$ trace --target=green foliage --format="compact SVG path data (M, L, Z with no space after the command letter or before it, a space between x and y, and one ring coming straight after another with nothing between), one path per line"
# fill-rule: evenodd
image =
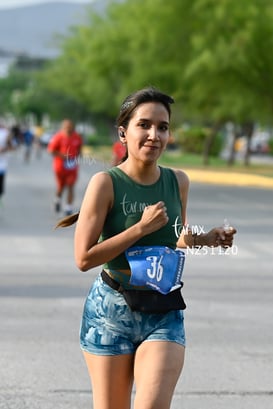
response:
M48 86L82 101L86 104L92 112L103 113L112 118L116 116L121 100L128 94L140 87L152 85L162 88L175 96L179 87L182 69L190 50L186 36L180 33L181 27L180 17L184 7L189 1L180 2L176 1L174 5L158 0L132 0L119 3L112 3L108 8L104 16L100 16L90 13L88 26L82 27L75 27L68 38L64 39L62 46L62 54L50 68L44 79Z
M216 124L231 121L239 125L249 122L272 123L273 113L273 60L271 54L273 47L273 0L193 0L173 0L169 2L162 0L125 0L121 2L110 1L105 13L99 14L90 11L87 25L72 27L69 35L60 41L60 56L39 73L39 77L28 78L24 80L13 73L4 85L1 81L0 110L8 108L20 114L30 109L37 114L45 110L53 117L62 116L66 113L73 117L91 119L97 129L97 140L102 135L110 135L108 124L113 124L121 102L125 96L143 86L153 85L172 95L176 102L173 108L172 126L176 126L185 120L191 123ZM197 132L184 142L191 150L204 151L204 138L202 132ZM220 138L216 137L212 146L213 155L219 152ZM101 132L100 125L102 116L107 124L106 129Z
M97 132L91 135L87 135L86 141L87 145L95 147L100 146L111 146L112 144L112 142L109 136L109 134L101 134Z
M4 114L7 112L16 112L19 116L20 110L18 106L22 97L22 93L26 90L30 81L30 77L29 73L25 72L19 72L15 70L11 70L9 76L5 78L0 78L0 87L1 91L0 96L0 114Z
M222 119L242 122L260 119L269 121L272 116L272 108L273 90L272 83L273 63L270 52L273 45L273 5L271 1L263 0L248 1L226 0L219 2L214 2L210 0L196 0L193 6L196 10L199 29L192 34L192 56L187 67L186 76L191 83L191 105L194 110L202 111L212 119ZM201 31L201 27L207 28Z
M177 142L181 148L183 152L202 155L204 151L204 147L207 139L209 137L210 129L206 129L201 127L194 126L196 127L191 127L187 129L179 128L175 133L175 138ZM210 151L210 155L215 157L219 155L221 151L222 147L222 137L219 132L213 139Z
M47 88L43 80L43 76L39 70L22 70L16 66L11 69L8 76L0 79L0 86L1 90L0 97L0 114L4 115L11 112L19 121L31 113L35 116L38 123L40 123L42 118L45 113L50 115L51 119L57 121L61 118L69 117L76 121L88 118L91 114L87 110L84 105L77 101L73 97L69 97L60 92Z
M121 101L125 96L140 87L154 85L173 95L176 101L174 121L181 122L182 107L184 118L208 121L223 121L232 120L240 123L251 119L268 121L272 115L273 83L273 62L270 52L273 46L273 5L271 1L263 0L240 0L225 0L218 2L211 0L173 0L169 2L162 0L128 0L121 2L110 2L105 14L99 16L90 11L89 22L86 26L74 27L68 37L63 39L60 56L46 73L45 80L48 87L86 105L89 111L95 113L102 113L111 118L115 117Z
M181 150L177 151L175 154L166 150L160 159L160 163L164 166L177 167L183 168L187 167L194 168L204 168L202 155L198 154L187 153ZM226 161L218 157L212 157L210 160L210 165L216 168L226 166Z

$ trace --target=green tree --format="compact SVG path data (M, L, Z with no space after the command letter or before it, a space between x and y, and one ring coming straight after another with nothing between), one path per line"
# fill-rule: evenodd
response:
M204 161L208 162L209 149L218 130L226 121L232 121L237 124L252 124L256 121L268 121L272 114L272 59L269 54L272 47L273 31L272 0L240 0L223 0L219 3L212 0L173 0L169 2L162 0L132 0L119 3L111 3L105 14L100 15L90 12L89 24L73 28L69 37L63 39L61 55L46 73L45 82L48 88L61 93L87 106L87 110L100 117L104 115L111 124L121 100L130 92L142 86L153 85L162 88L176 99L173 118L175 124L180 124L184 119L199 124L209 124L212 131L208 136L204 148Z
M48 86L70 95L86 103L93 112L103 112L111 117L115 116L121 99L134 89L151 84L163 88L168 92L179 95L178 87L182 73L182 65L186 63L189 52L189 44L184 34L189 35L185 30L181 35L181 12L186 3L190 4L190 1L182 3L176 0L173 5L160 0L132 0L126 2L111 4L103 17L90 12L90 21L88 26L74 28L69 37L64 39L62 45L62 54L54 63L48 71L46 79Z
M195 5L200 27L207 27L202 33L200 28L192 36L192 55L185 75L191 85L191 99L188 108L193 111L197 111L213 121L223 122L230 120L243 125L248 131L248 139L250 144L251 130L255 121L269 121L272 114L272 90L273 62L269 51L272 47L273 37L273 28L272 1L251 1L243 0L239 2L233 0L227 0L216 3L211 0L196 0ZM248 164L248 151L244 162Z

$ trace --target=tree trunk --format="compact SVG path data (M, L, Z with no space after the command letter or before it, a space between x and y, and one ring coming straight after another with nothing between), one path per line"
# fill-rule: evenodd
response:
M250 164L250 152L251 140L254 130L254 124L253 122L249 122L244 124L244 132L247 138L247 144L244 159L244 164L245 166L249 166Z
M222 125L222 123L215 123L206 137L204 145L203 156L203 165L205 165L205 166L209 165L209 161L210 151L214 140L216 136Z
M234 164L235 160L236 151L235 148L236 142L241 133L240 129L236 126L233 131L232 140L231 146L228 159L227 160L227 164L228 166L232 166Z

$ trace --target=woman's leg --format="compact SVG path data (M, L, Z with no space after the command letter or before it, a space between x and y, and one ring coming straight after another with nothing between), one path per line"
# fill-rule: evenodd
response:
M56 191L55 195L54 204L55 212L57 212L57 213L61 211L61 202L64 186L64 182L63 173L59 172L55 172Z
M68 185L67 188L67 204L72 205L74 200L74 185Z
M136 392L134 409L169 409L176 384L183 367L184 361L185 348L178 343L166 341L149 341L141 344L137 350L135 358L135 374Z
M0 201L1 199L1 198L4 193L4 187L5 177L5 173L3 172L1 173L0 171Z
M93 409L130 409L131 395L133 380L133 375L134 355L128 354L124 355L106 356L101 356L95 355L85 352L83 352L90 376L93 394Z

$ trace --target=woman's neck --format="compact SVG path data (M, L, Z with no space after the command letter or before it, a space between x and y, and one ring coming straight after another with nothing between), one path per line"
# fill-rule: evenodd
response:
M138 163L133 163L129 160L128 159L120 165L118 167L124 172L132 179L138 183L145 185L156 183L160 176L160 170L159 166L155 163L154 163L150 165L144 165L142 162L140 166Z

